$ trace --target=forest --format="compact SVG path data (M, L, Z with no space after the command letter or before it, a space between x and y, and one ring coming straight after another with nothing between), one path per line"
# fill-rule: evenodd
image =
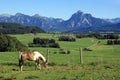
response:
M45 31L41 29L36 26L24 26L20 24L14 23L10 23L0 22L0 33L5 34L19 34L32 33L44 33Z

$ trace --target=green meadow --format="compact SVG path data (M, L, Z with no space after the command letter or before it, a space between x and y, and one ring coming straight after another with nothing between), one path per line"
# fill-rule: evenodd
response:
M28 43L32 42L33 38L36 37L44 38L55 39L58 44L59 42L60 48L56 48L34 47L29 47L29 50L32 51L38 51L46 57L47 51L48 49L49 51L49 61L48 68L44 68L41 61L41 63L42 69L40 70L35 71L35 63L31 61L26 61L23 67L23 71L21 72L19 71L18 64L18 52L0 52L0 80L120 80L120 45L106 45L106 40L100 40L93 38L84 38L76 39L76 41L75 42L59 41L58 40L58 36L62 35L60 34L49 34L41 33L33 35L31 34L26 34L18 35L20 34L14 35L9 35L15 37L20 41L27 46L28 44ZM80 60L80 48L88 48L92 51L87 51L83 50L82 53L83 62L81 65ZM70 51L70 54L60 54L60 51L61 49ZM61 34L64 35L66 34Z

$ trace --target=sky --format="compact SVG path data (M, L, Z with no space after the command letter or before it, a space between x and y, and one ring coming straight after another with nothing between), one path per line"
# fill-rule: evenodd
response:
M72 15L73 14L79 10L80 10L85 13L89 13L93 15L94 17L101 18L113 18L120 17L120 0L1 0L0 3L0 14L4 14L5 13L9 14L14 15L17 13L21 13L32 16L35 14L40 14L38 15L43 16L57 18L61 18L65 20L69 19Z

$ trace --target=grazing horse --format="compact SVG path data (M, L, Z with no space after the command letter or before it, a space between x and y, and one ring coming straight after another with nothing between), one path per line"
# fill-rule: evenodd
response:
M47 68L48 63L44 56L37 51L33 51L35 52L19 52L19 67L21 72L22 70L23 65L26 60L33 61L35 61L36 65L35 66L35 71L37 69L41 69L40 63L41 59L44 63L44 67Z

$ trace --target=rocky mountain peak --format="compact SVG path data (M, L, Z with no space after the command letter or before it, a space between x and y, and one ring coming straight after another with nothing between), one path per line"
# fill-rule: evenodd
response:
M35 14L35 15L32 16L34 17L40 17L40 15L39 14Z
M84 14L83 12L79 10L80 11L78 11L71 16L74 17L85 15Z
M82 14L84 13L80 10L79 10L75 13L78 14Z
M24 14L20 13L16 13L15 16L24 16Z

